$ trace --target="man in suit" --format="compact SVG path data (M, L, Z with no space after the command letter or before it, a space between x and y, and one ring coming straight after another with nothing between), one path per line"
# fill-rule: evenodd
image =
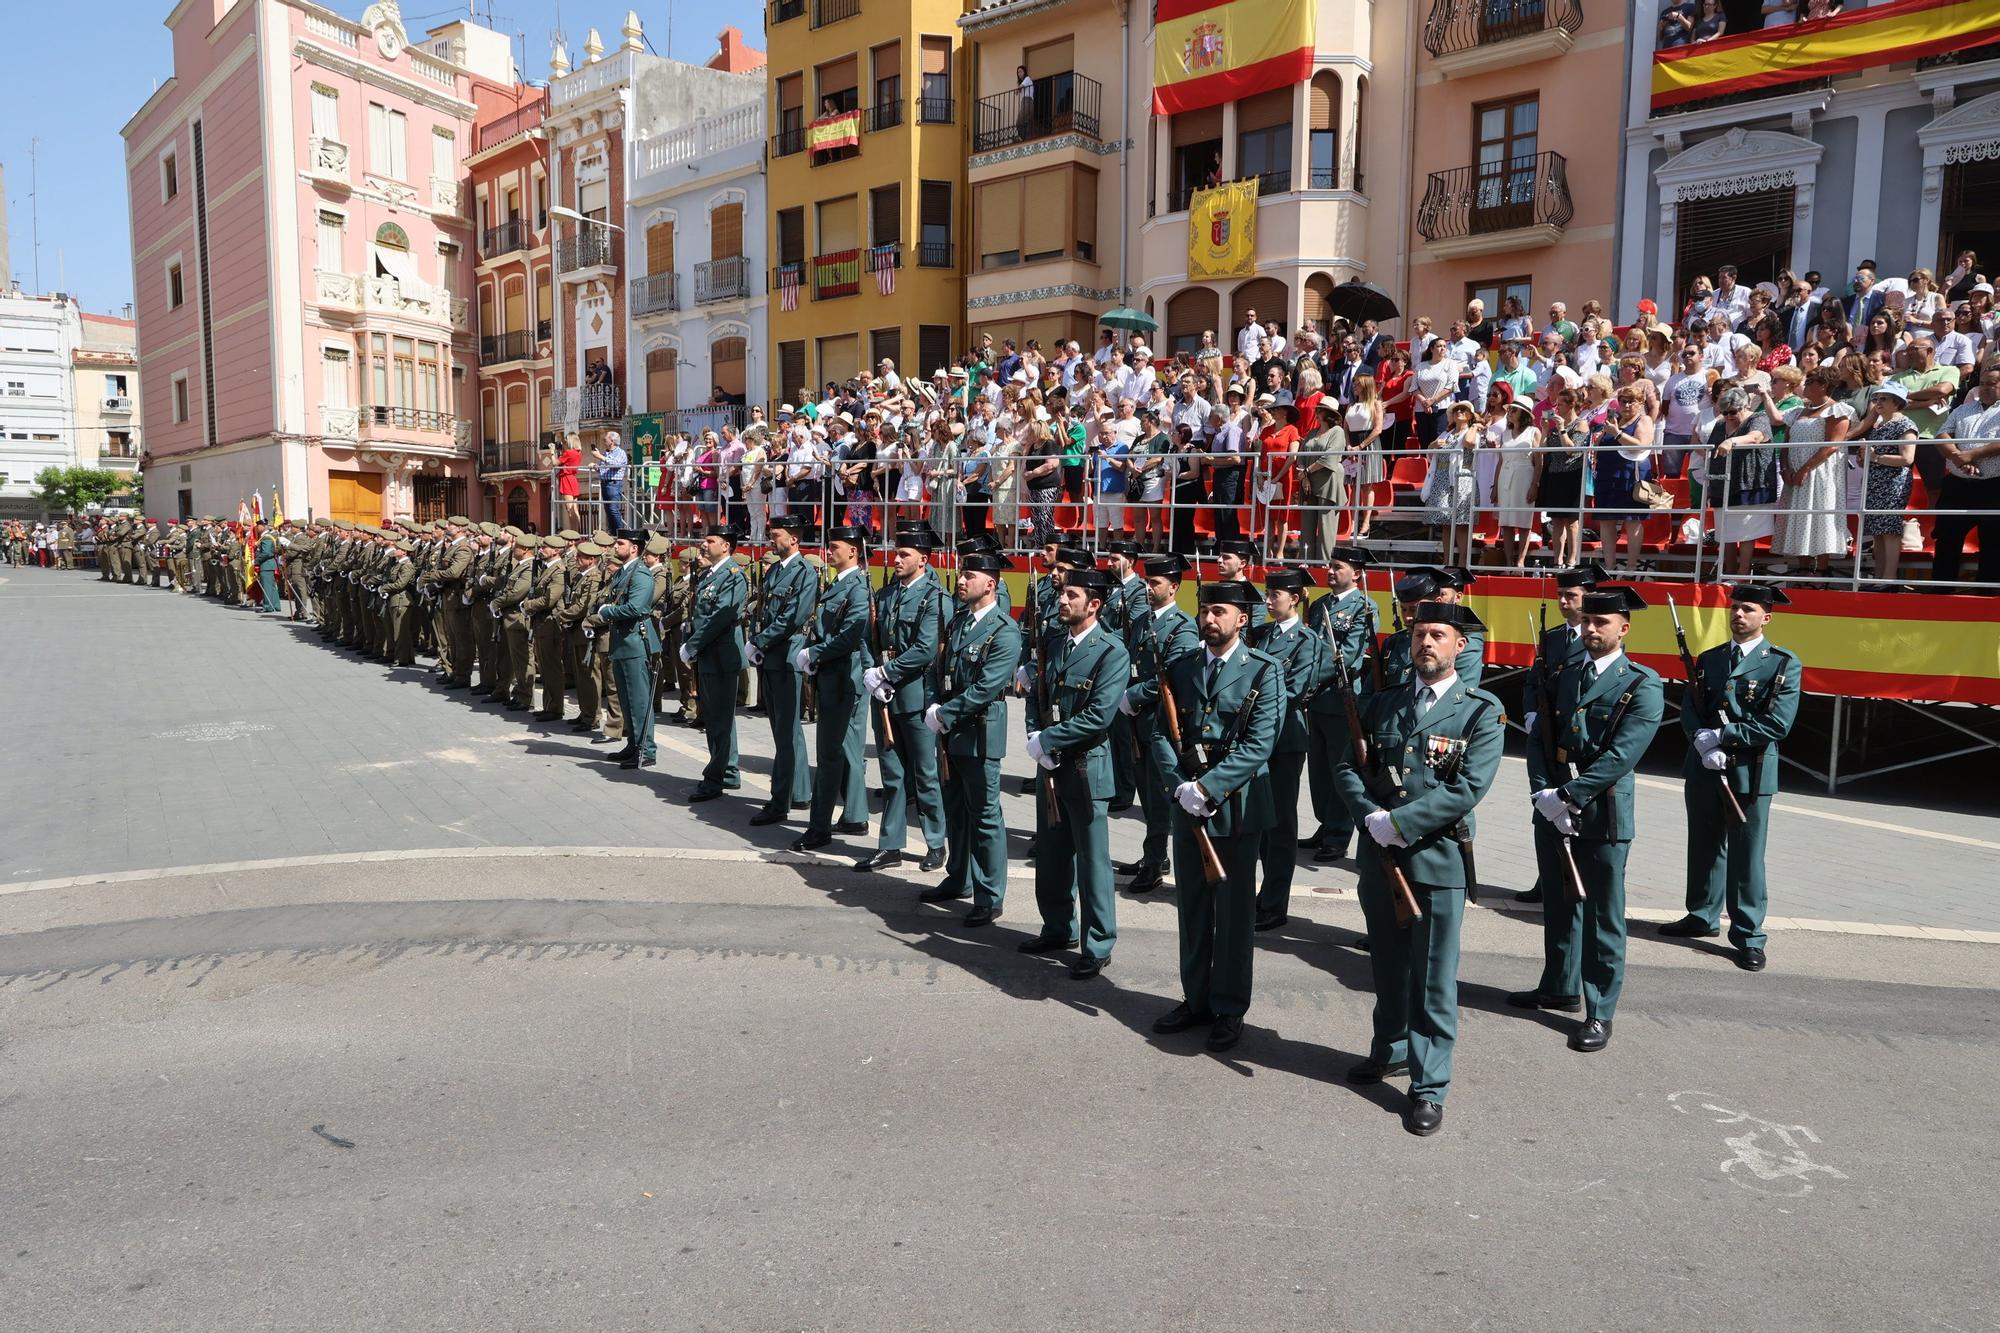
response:
M982 927L1002 916L1007 878L1007 833L1000 801L1000 766L1006 752L1008 717L1005 694L1021 652L1019 628L997 601L1004 561L995 553L973 552L960 555L957 594L961 608L946 630L937 698L923 713L923 725L945 750L947 769L942 778L947 835L944 881L919 895L924 902L940 903L970 896L973 904L964 921L968 927Z
M836 526L827 531L827 553L834 577L820 595L808 637L793 657L795 671L814 676L818 703L816 742L817 766L806 832L791 844L792 851L811 851L830 843L835 833L866 833L866 818L850 818L836 826L832 819L835 800L843 802L845 814L865 816L863 672L869 666L867 642L869 583L863 560L867 530L856 526ZM855 792L864 793L856 804Z
M1153 1031L1167 1035L1208 1023L1207 1049L1220 1053L1237 1044L1251 996L1258 865L1272 827L1280 821L1279 797L1271 776L1272 758L1290 705L1285 691L1286 664L1249 646L1246 635L1253 594L1237 583L1214 583L1201 588L1200 631L1204 649L1172 662L1161 688L1172 691L1181 727L1181 747L1156 732L1154 753L1174 796L1173 834L1182 1001L1154 1022ZM1212 882L1202 837L1212 846L1222 876ZM1291 625L1272 634L1305 636L1289 604Z
M1778 788L1779 748L1797 718L1803 665L1796 656L1765 638L1775 607L1790 604L1781 587L1745 582L1730 590L1730 642L1702 652L1694 666L1700 705L1691 702L1681 710L1681 725L1691 744L1683 765L1688 826L1687 916L1658 928L1662 936L1711 937L1719 933L1720 912L1727 906L1736 965L1749 972L1766 967L1764 920L1768 898L1764 859L1771 801ZM1725 782L1745 817L1735 824L1720 790ZM1727 708L1727 720L1718 715L1718 702Z
M1599 562L1591 561L1554 572L1561 623L1538 632L1536 656L1525 679L1521 715L1530 749L1540 746L1538 693L1545 688L1552 700L1555 684L1565 667L1588 656L1582 642L1582 597L1606 578L1606 572ZM1539 904L1550 889L1560 894L1566 869L1562 866L1560 840L1548 821L1536 819L1532 824L1538 871L1535 884L1514 894L1515 902Z
M884 805L876 851L856 862L856 870L871 871L900 865L907 836L909 798L914 795L926 851L919 868L930 873L943 867L946 855L946 828L935 741L921 723L933 700L948 601L941 579L928 566L928 554L940 541L927 523L905 522L896 532L893 575L873 594L871 651L876 663L863 672L863 687L875 702L876 738Z
M650 681L646 666L658 648L653 616L654 583L650 573L637 558L647 534L639 529L620 529L614 538L613 553L622 563L597 614L610 634L609 656L625 722L626 746L612 755L623 768L653 767L656 761Z
M804 644L805 627L812 621L820 593L820 571L802 554L798 535L805 525L801 517L792 514L774 516L767 521L771 549L778 559L764 574L755 619L748 637L747 656L764 674L764 697L773 734L774 752L770 800L750 821L756 827L785 822L794 810L809 807L812 796L812 777L805 745L802 716L802 678L793 661Z
M1813 296L1811 286L1802 279L1795 280L1777 312L1788 343L1795 353L1801 351L1820 322L1821 302Z
M748 597L748 582L734 558L734 547L741 534L731 522L711 524L698 549L705 569L691 601L678 655L681 663L696 670L700 715L708 756L701 778L688 798L690 804L710 801L741 787L736 730L737 683L744 666L742 616Z
M1072 979L1094 978L1107 964L1116 938L1115 899L1108 845L1108 804L1112 791L1109 740L1112 717L1130 679L1130 661L1122 643L1099 623L1102 608L1111 593L1109 576L1090 568L1067 572L1058 603L1058 623L1046 629L1031 655L1027 701L1027 753L1038 768L1037 818L1036 895L1042 919L1041 933L1017 947L1034 955L1082 945L1079 959L1069 968Z
M1132 664L1132 679L1117 703L1120 714L1129 718L1140 758L1135 783L1145 821L1145 833L1139 861L1119 865L1116 872L1133 876L1127 890L1135 894L1150 893L1165 882L1173 823L1171 790L1157 753L1156 736L1160 729L1160 686L1171 664L1200 650L1200 636L1195 621L1177 603L1187 564L1183 556L1169 553L1141 558L1147 598L1146 609L1128 626L1123 639Z
M1417 1136L1434 1133L1442 1123L1457 1028L1459 939L1469 881L1474 809L1492 785L1504 747L1504 710L1498 699L1470 684L1455 667L1472 631L1484 629L1469 607L1427 600L1411 610L1412 682L1370 695L1361 708L1366 755L1344 746L1335 770L1339 791L1369 845L1360 862L1358 893L1366 922L1376 997L1368 1058L1348 1071L1348 1081L1365 1085L1407 1070L1411 1083L1403 1127ZM1399 921L1395 878L1406 880L1418 914Z
M1857 264L1854 276L1852 291L1846 302L1849 325L1859 331L1865 331L1868 321L1883 308L1886 298L1884 293L1874 290L1877 279L1875 260L1867 259Z
M1582 595L1581 638L1586 656L1567 665L1554 685L1553 731L1559 742L1552 767L1543 747L1529 746L1527 758L1535 816L1552 824L1557 834L1570 837L1584 889L1584 901L1569 905L1552 892L1544 901L1545 968L1536 990L1508 995L1508 1003L1517 1007L1574 1012L1581 1008L1586 1016L1569 1038L1570 1049L1588 1054L1608 1046L1622 983L1626 951L1625 864L1636 829L1634 771L1655 734L1663 714L1663 689L1657 673L1625 656L1623 649L1632 613L1646 605L1635 590L1622 586L1602 586Z
M1310 750L1305 705L1333 674L1326 637L1313 632L1303 617L1310 579L1305 570L1284 567L1267 573L1264 600L1270 616L1266 624L1246 635L1251 645L1278 665L1285 703L1278 717L1277 737L1268 757L1268 781L1273 810L1262 837L1263 886L1257 891L1255 930L1275 930L1286 923L1298 852L1298 805L1302 773Z
M1334 766L1347 738L1344 697L1337 680L1335 654L1345 662L1348 687L1360 697L1372 688L1372 667L1378 652L1378 616L1373 602L1359 586L1360 573L1370 562L1369 552L1359 546L1333 547L1326 559L1330 592L1312 603L1306 618L1307 630L1323 640L1323 675L1306 700L1307 780L1318 829L1304 845L1315 849L1315 864L1332 864L1346 857L1355 829L1334 784Z

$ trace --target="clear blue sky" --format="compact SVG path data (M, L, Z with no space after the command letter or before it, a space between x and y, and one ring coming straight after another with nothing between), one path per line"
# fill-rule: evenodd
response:
M36 285L31 220L30 141L39 138L40 290L69 290L91 312L116 314L131 295L131 266L121 127L172 71L170 37L162 22L174 0L93 0L50 4L5 0L9 68L0 82L0 164L4 164L12 270L24 290ZM715 35L734 22L753 46L762 47L762 8L751 0L476 0L481 22L491 8L493 28L525 37L527 78L546 78L549 34L561 24L576 60L589 27L596 26L609 49L615 49L626 10L637 9L654 52L692 61L713 53ZM401 0L406 24L415 32L461 17L467 8L440 0ZM370 0L330 0L331 7L357 20Z

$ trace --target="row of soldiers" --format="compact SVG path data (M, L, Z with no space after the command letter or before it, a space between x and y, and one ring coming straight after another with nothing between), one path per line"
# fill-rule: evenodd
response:
M1481 685L1486 628L1463 599L1474 577L1458 567L1409 571L1395 584L1386 636L1364 585L1370 556L1357 546L1332 551L1321 597L1312 570L1279 567L1252 584L1249 547L1227 544L1187 612L1184 559L1115 545L1104 554L1047 546L1018 618L991 538L960 544L954 573L935 564L941 542L924 524L900 525L879 587L871 576L865 530L834 526L808 554L801 519L774 517L761 563L738 551L742 533L721 525L676 557L663 537L640 530L541 537L458 518L386 532L328 521L280 538L295 598L310 600L325 635L404 666L426 640L447 683L507 704L556 721L574 688L577 729L624 741L611 757L628 769L655 765L654 716L668 680L704 732L708 759L686 799L700 805L739 789L738 705L755 679L774 738L770 796L747 822L764 827L806 816L792 849L808 853L869 829L865 753L872 734L884 804L873 848L855 867L870 872L903 863L916 825L923 869L944 872L924 902L967 901L966 927L989 926L1005 912L1010 862L999 772L1011 741L1010 699L1021 699L1035 799L1032 860L1037 930L1016 946L1026 954L1069 954L1068 974L1083 982L1109 966L1116 941L1116 877L1141 894L1174 882L1179 920L1182 999L1154 1024L1162 1034L1202 1027L1214 1052L1237 1044L1251 999L1255 933L1283 926L1300 848L1337 862L1354 848L1376 996L1370 1052L1347 1073L1357 1083L1409 1074L1405 1128L1426 1135L1441 1126L1457 1026L1456 968L1464 908L1477 891L1475 810L1493 785L1504 744L1505 706ZM1633 773L1665 715L1662 678L1623 651L1641 596L1586 565L1555 575L1563 623L1540 635L1522 709L1545 944L1542 975L1510 1004L1580 1014L1568 1044L1589 1053L1609 1045L1625 968L1624 866L1636 831ZM1731 590L1731 641L1693 660L1686 705L1689 913L1662 933L1713 936L1726 905L1738 965L1763 968L1763 842L1781 742L1798 706L1799 660L1762 636L1783 592L1747 583ZM1128 804L1140 807L1147 829L1139 861L1112 865L1109 820ZM1320 826L1299 839L1301 801Z

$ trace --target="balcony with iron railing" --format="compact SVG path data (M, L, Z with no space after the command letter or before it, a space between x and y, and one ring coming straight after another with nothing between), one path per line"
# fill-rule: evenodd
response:
M788 286L792 291L795 302L797 289L803 286L805 279L806 263L802 260L777 264L770 271L770 292L780 299L781 308Z
M552 407L557 424L566 425L620 419L627 413L623 387L615 382L608 384L592 384L562 388L553 396Z
M526 218L516 218L488 228L482 233L480 251L482 259L491 260L505 254L532 248L532 233Z
M953 124L955 113L955 101L949 95L933 93L921 93L916 100L916 117L919 124Z
M805 147L805 127L800 125L779 129L772 137L772 154L774 158L790 156L803 152Z
M951 241L921 240L916 245L917 267L950 268L953 261L953 247Z
M1433 0L1421 39L1439 72L1448 78L1557 58L1570 50L1583 21L1582 0Z
M480 348L480 363L483 368L508 362L533 359L536 351L536 339L527 329L515 331L481 335Z
M1520 251L1550 244L1559 238L1574 214L1563 155L1551 151L1431 174L1416 217L1416 226L1430 253L1443 259Z
M450 413L437 410L375 404L362 406L359 410L359 423L361 439L381 438L385 434L413 432L439 434L455 434L459 418Z
M575 234L558 240L555 250L558 271L564 276L590 269L615 267L616 250L611 233L607 227L586 223Z
M543 445L537 441L484 441L480 449L479 467L482 474L541 471L546 467Z
M1100 135L1101 87L1096 81L1069 71L1035 80L1033 97L1025 101L1018 91L1011 90L982 98L977 101L973 150L983 152L1062 134L1075 133L1096 141Z
M713 259L695 265L695 301L699 305L745 298L750 294L750 267L747 259L740 255Z
M812 0L812 27L816 29L858 15L861 7L860 0Z
M636 316L678 311L680 307L676 272L669 271L637 277L631 280L629 287L632 314Z
M872 133L890 129L902 124L904 119L903 102L899 96L878 102L868 108L865 117L866 130Z
M857 248L816 255L812 262L812 292L814 300L822 300L857 295L860 289L862 252Z

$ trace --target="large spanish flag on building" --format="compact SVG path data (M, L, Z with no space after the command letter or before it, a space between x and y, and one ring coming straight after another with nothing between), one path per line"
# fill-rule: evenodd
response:
M1843 13L1822 20L1728 35L1709 42L1658 51L1653 68L1651 106L1657 111L1685 103L1752 89L1772 87L1984 45L2000 39L2000 5L1993 0L1894 0L1866 7L1850 5Z
M1154 36L1155 49L1153 111L1159 115L1205 108L1311 78L1316 5L1313 0L1158 0Z

